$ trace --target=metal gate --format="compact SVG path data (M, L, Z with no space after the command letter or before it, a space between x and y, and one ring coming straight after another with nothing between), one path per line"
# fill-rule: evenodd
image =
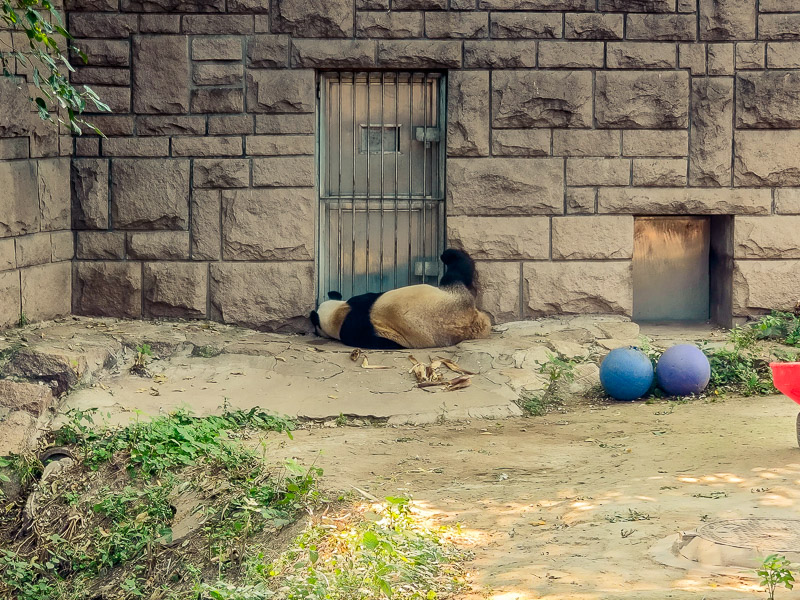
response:
M323 300L331 289L346 296L367 292L378 292L414 283L437 283L441 269L439 258L444 245L444 76L434 73L384 72L337 72L322 74L320 85L319 181L318 298Z

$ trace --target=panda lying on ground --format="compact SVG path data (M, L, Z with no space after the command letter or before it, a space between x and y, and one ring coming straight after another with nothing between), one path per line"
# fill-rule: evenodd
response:
M347 345L367 349L391 349L441 347L454 345L464 340L489 337L491 327L489 317L475 307L474 262L466 252L449 248L440 256L446 270L439 287L426 284L413 285L381 293L368 293L356 296L345 302L339 292L329 292L329 299L321 303L316 311L311 311L310 318L318 334L338 340Z

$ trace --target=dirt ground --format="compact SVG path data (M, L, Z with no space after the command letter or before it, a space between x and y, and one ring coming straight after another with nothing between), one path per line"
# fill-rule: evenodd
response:
M751 517L800 518L800 454L795 435L796 405L783 396L675 403L670 401L571 405L564 411L546 416L418 427L344 427L296 432L294 441L274 438L270 450L317 464L325 470L325 481L339 490L354 486L377 496L407 493L441 522L460 523L476 554L470 569L474 592L468 600L642 599L753 598L758 589L750 571L741 577L716 575L704 570L688 571L661 565L650 556L650 548L661 539L715 520ZM630 510L650 518L626 523ZM782 589L777 598L799 596Z
M377 497L409 494L435 521L460 525L475 556L469 567L472 592L462 600L649 599L750 598L762 594L751 571L667 567L653 548L711 521L749 517L800 518L800 454L794 429L798 407L786 397L716 397L688 401L618 402L589 400L573 389L561 410L539 417L524 418L514 400L519 394L546 386L537 367L548 351L583 360L577 383L584 391L597 382L596 360L614 347L637 342L639 327L618 318L576 317L502 326L490 338L433 353L415 352L420 361L443 355L475 373L471 386L460 391L431 393L415 387L407 353L369 353L371 363L390 367L374 371L350 360L350 349L307 337L273 335L203 323L164 324L78 319L9 333L1 340L13 368L30 352L49 356L47 364L69 364L81 378L77 386L58 407L98 408L116 422L186 406L199 415L220 411L224 398L237 409L255 406L315 421L290 439L276 434L266 437L267 450L278 461L291 456L324 468L323 484L330 496L357 489ZM660 328L644 331L661 345L705 339L722 344L723 333L704 328ZM153 345L150 380L128 373L136 347L145 342ZM782 589L777 598L800 596Z

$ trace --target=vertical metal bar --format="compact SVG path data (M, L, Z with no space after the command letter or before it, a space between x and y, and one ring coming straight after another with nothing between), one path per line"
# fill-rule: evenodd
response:
M428 81L426 72L423 78L423 159L422 178L423 184L421 226L422 231L421 242L421 253L423 262L422 275L422 283L426 282L427 261L426 246L425 239L427 234L426 227L427 197L426 190L427 164L427 150L428 144L427 139L428 117L427 92Z
M367 142L366 165L366 185L365 208L366 213L365 217L366 221L365 260L365 269L367 288L365 291L369 292L370 260L369 261L370 239L370 199L371 195L370 180L370 159L372 148L370 133L371 133L371 98L370 94L371 88L371 73L367 71L366 80L366 100L367 104L366 119L366 136Z
M394 242L393 247L394 281L394 288L398 287L397 275L398 273L398 260L399 256L398 249L399 227L399 214L398 203L399 187L398 179L399 160L401 153L401 146L402 142L399 129L396 133L396 152L394 156L395 169L394 170ZM400 74L396 72L394 76L395 90L394 88L395 102L394 120L398 127L400 123L399 116L399 94Z
M355 257L356 239L355 235L356 215L356 162L357 152L356 133L357 129L356 122L356 74L354 71L352 82L352 124L353 154L352 185L351 218L351 296L355 295Z
M338 282L337 291L342 292L342 275L344 266L343 261L342 234L342 129L342 75L340 71L337 76L338 86L338 151L337 164L338 176L337 199L337 209L338 213L337 218L337 245L336 250L337 254L338 278Z
M409 186L408 209L408 268L407 275L408 279L407 284L410 284L414 266L412 260L412 212L413 190L413 143L414 139L413 104L413 73L409 73L409 169Z
M381 72L380 90L381 104L381 114L380 118L381 134L380 161L380 243L379 289L377 291L382 292L384 287L384 233L384 141L385 123L384 112L385 90L385 72Z

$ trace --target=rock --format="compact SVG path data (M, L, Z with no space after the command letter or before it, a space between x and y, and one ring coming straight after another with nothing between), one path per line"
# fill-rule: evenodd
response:
M460 68L462 56L461 42L455 41L421 40L378 41L378 63L380 67L403 68L432 68L436 69L447 68Z
M239 85L243 80L244 71L241 64L222 64L212 63L204 64L202 63L195 65L193 73L193 82L197 85Z
M193 163L193 187L198 188L239 188L248 187L250 183L250 161L246 159L195 159Z
M242 38L239 36L208 36L206 37L194 37L191 42L191 56L193 61L203 61L207 60L214 61L240 61L243 54L243 49ZM280 38L285 40L284 53L284 64L281 66L285 66L285 57L288 52L288 36L256 36L252 38L248 38L248 53L255 41L263 37L270 38ZM278 66L276 65L263 65L266 66Z
M331 40L299 39L292 42L291 67L326 68L324 69L343 68L373 67L375 63L376 49L376 42L369 40Z
M307 331L311 328L307 316L314 307L314 263L307 262L230 263L210 263L210 304L212 317L227 323L234 323L261 329L289 331Z
M800 39L800 15L796 14L761 14L759 17L759 38L766 40L795 40Z
M466 250L473 259L504 260L545 260L549 258L550 219L544 216L524 217L466 217L452 216L447 221L447 237L449 245Z
M756 0L728 0L721 2L714 0L699 0L699 31L701 40L747 40L756 38Z
M728 78L693 79L692 86L692 124L690 132L689 165L689 185L698 186L728 187L731 180L731 149L733 134L733 80Z
M676 67L676 58L674 44L670 43L610 42L607 46L607 60L608 68L621 68L630 69L653 68L663 69Z
M789 259L800 258L800 240L797 235L800 225L800 216L777 216L757 217L737 216L734 223L734 258Z
M273 31L281 33L289 33L299 38L307 37L348 38L354 36L353 20L354 10L354 0L274 0L273 4L272 23Z
M761 69L765 68L765 48L766 44L763 42L741 42L736 44L736 48L735 65L737 69Z
M14 411L0 421L0 456L7 456L13 454L23 454L32 452L36 449L39 432L36 421L29 413L22 411Z
M189 172L189 160L145 159L118 159L112 163L112 217L115 228L122 229L185 229L188 224Z
M535 46L525 41L488 40L480 41L464 41L464 68L493 69L524 68L531 68L536 66L536 59Z
M553 154L557 156L618 156L620 143L619 138L619 132L603 130L563 130L553 130ZM494 132L495 135L505 132ZM614 163L605 163L609 165Z
M244 92L242 89L224 88L201 88L192 90L191 95L191 109L193 113L241 113L244 109Z
M800 214L800 190L796 189L783 189L779 188L774 190L775 198L775 212L778 214Z
M638 324L630 321L598 321L593 324L602 334L606 339L610 338L615 339L630 340L637 339L640 334L640 328Z
M449 76L448 85L447 156L488 156L489 152L489 71L455 71Z
M519 289L520 271L518 263L480 261L477 265L478 295L476 304L479 309L489 314L495 324L519 319Z
M416 38L423 37L423 13L417 12L389 12L388 7L384 11L356 12L356 37L361 38Z
M713 44L708 44L708 75L734 75L734 45L727 43L715 43Z
M272 35L262 34L247 38L247 64L249 67L270 68L278 68L288 66L289 47L289 36L285 35Z
M141 116L137 117L137 133L141 136L195 135L204 135L206 131L206 121L204 116L188 116L172 115L170 116ZM215 133L210 130L209 133Z
M78 42L79 47L86 55L88 59L87 65L92 66L125 67L130 67L130 44L128 40L117 40L85 39ZM71 50L70 56L76 65L82 64L82 59Z
M253 159L253 185L261 187L314 187L316 172L315 160L313 156L272 157Z
M626 156L683 157L688 156L688 135L686 131L627 130L623 132L622 153Z
M629 185L631 178L631 163L629 159L598 158L569 158L567 162L566 177L566 184L573 186L580 186L593 185L600 186Z
M572 188L568 187L566 193L567 214L591 214L595 212L596 196L596 192L595 188Z
M47 320L71 314L71 276L72 270L70 262L60 262L32 267L21 271L21 289L22 311L30 320L37 321Z
M572 261L563 263L543 262L532 262L523 264L523 308L525 318L543 316L550 314L621 314L630 315L632 311L632 275L630 262L593 262Z
M686 128L688 123L688 90L689 78L686 72L631 72L598 72L596 78L596 119L599 127L616 128L648 128L657 129Z
M579 395L584 395L599 384L599 367L594 363L589 362L575 365L573 373L574 377L572 381L566 383L567 391L572 394Z
M518 369L523 369L535 372L539 372L540 368L549 361L552 351L543 345L538 345L527 349L518 351L513 354L514 366Z
M71 227L70 208L71 204L70 195L70 158L61 158L49 160L38 160L39 202L40 207L41 231L53 231L67 229Z
M70 33L77 38L89 37L116 38L127 38L132 34L138 33L138 15L91 13L77 13L70 17Z
M769 214L771 210L771 194L769 189L756 189L648 188L641 189L631 188L599 188L598 193L598 213L652 214Z
M70 230L64 231L54 232L50 234L51 240L51 258L52 262L70 261L74 258L74 233ZM0 270L2 270L2 250L0 247Z
M18 88L15 83L11 79L3 77L0 81L0 106L5 107L0 115L0 138L24 135L28 134L28 120L20 117L29 113L29 103L26 92ZM27 151L24 156L27 158Z
M112 259L121 260L125 258L125 233L121 232L103 231L79 231L77 234L77 242L76 257L79 259Z
M248 112L290 113L313 113L315 106L315 71L308 69L247 71L247 106Z
M20 277L18 271L2 271L0 274L0 329L12 326L17 324L21 311L20 288Z
M562 34L562 24L561 15L554 13L540 13L516 12L514 13L492 13L490 20L490 27L491 37L497 39L509 38L514 39L527 39L540 38L545 39L560 38Z
M314 134L315 130L315 115L307 114L281 114L279 115L256 115L256 120L255 129L257 134Z
M734 169L735 186L793 186L800 185L800 155L795 150L800 142L800 130L784 130L782 131L738 131L735 136Z
M684 159L635 159L633 162L633 186L669 187L672 186L681 187L686 186L687 161Z
M243 152L242 138L239 136L219 136L201 137L172 137L172 156L241 156Z
M191 257L196 260L220 260L221 254L220 192L216 190L204 190L194 189L192 197L192 216Z
M210 12L216 13L225 11L225 5L224 0L120 0L120 7L123 11L136 12L153 12L164 13L177 12L194 13L199 12L203 13ZM89 0L95 2L101 0Z
M312 260L314 255L316 196L313 188L292 189L288 188L227 190L222 192L222 212L223 256L224 260Z
M563 360L571 360L588 358L589 353L589 349L579 343L555 339L549 339L546 345L552 350Z
M145 314L154 317L179 317L202 318L206 315L208 285L207 276L208 270L206 264L179 262L156 262L145 263L143 273L144 301Z
M307 135L258 135L246 137L247 150L246 152L248 156L277 156L300 155L313 155L315 151L315 140L313 136Z
M605 50L603 42L546 41L540 41L538 45L539 66L547 68L602 68L604 63Z
M15 240L16 246L16 267L24 267L46 263L50 263L51 251L51 243L49 234L34 234L30 235L17 237Z
M105 316L127 318L141 318L141 294L142 286L140 265L134 262L76 261L74 273L73 300L73 310L76 315Z
M566 39L603 39L614 40L623 38L624 24L624 15L620 14L576 13L565 13L564 34Z
M190 15L182 17L182 32L189 35L202 34L225 35L232 34L250 34L254 33L254 20L251 15L247 15L225 14L226 15Z
M675 11L675 3L671 0L599 0L599 11L620 11L650 13L670 13Z
M451 159L448 164L447 206L451 215L514 215L559 214L563 211L563 197L564 177L562 160L554 158L509 159L497 158L480 158L476 159Z
M189 241L190 235L188 231L155 231L153 232L132 232L128 234L128 258L133 259L168 260L189 259Z
M0 379L0 410L5 409L9 413L15 411L25 411L37 419L54 406L53 390L48 386L21 382L16 382L6 379Z
M649 41L662 40L674 40L695 41L696 35L696 17L692 14L628 14L627 21L626 38L630 40L645 40Z
M800 296L800 278L796 277L800 269L800 260L735 260L734 264L733 285L733 316L744 316L758 312L777 310L793 311Z
M502 128L555 127L589 127L592 123L592 78L590 72L574 71L498 71L493 73L492 106L492 126Z
M157 113L186 113L189 109L190 66L188 52L188 38L184 36L160 35L162 36L134 36L132 54L133 62L133 109L136 114Z
M492 154L496 156L513 156L534 157L549 156L551 143L549 130L539 129L532 129L508 130L498 129L492 132Z
M470 12L429 12L425 18L425 29L426 37L433 39L442 38L458 38L462 39L475 38L487 38L489 29L488 13Z
M0 188L3 192L0 196L0 237L21 235L38 231L40 222L38 195L37 165L35 161L13 161L9 162L0 162Z
M593 216L589 217L577 216L554 217L552 221L552 258L559 260L594 260L627 259L633 257L633 217L622 215L618 216Z
M73 365L70 356L40 352L30 348L22 348L12 356L8 362L2 366L1 374L5 377L11 376L24 378L29 380L46 382L52 387L52 394L58 396L67 391L78 383L80 366L77 360L73 359Z
M761 128L768 129L800 127L800 104L797 100L800 96L800 73L793 71L759 71L755 72L738 72L736 80L736 128Z

